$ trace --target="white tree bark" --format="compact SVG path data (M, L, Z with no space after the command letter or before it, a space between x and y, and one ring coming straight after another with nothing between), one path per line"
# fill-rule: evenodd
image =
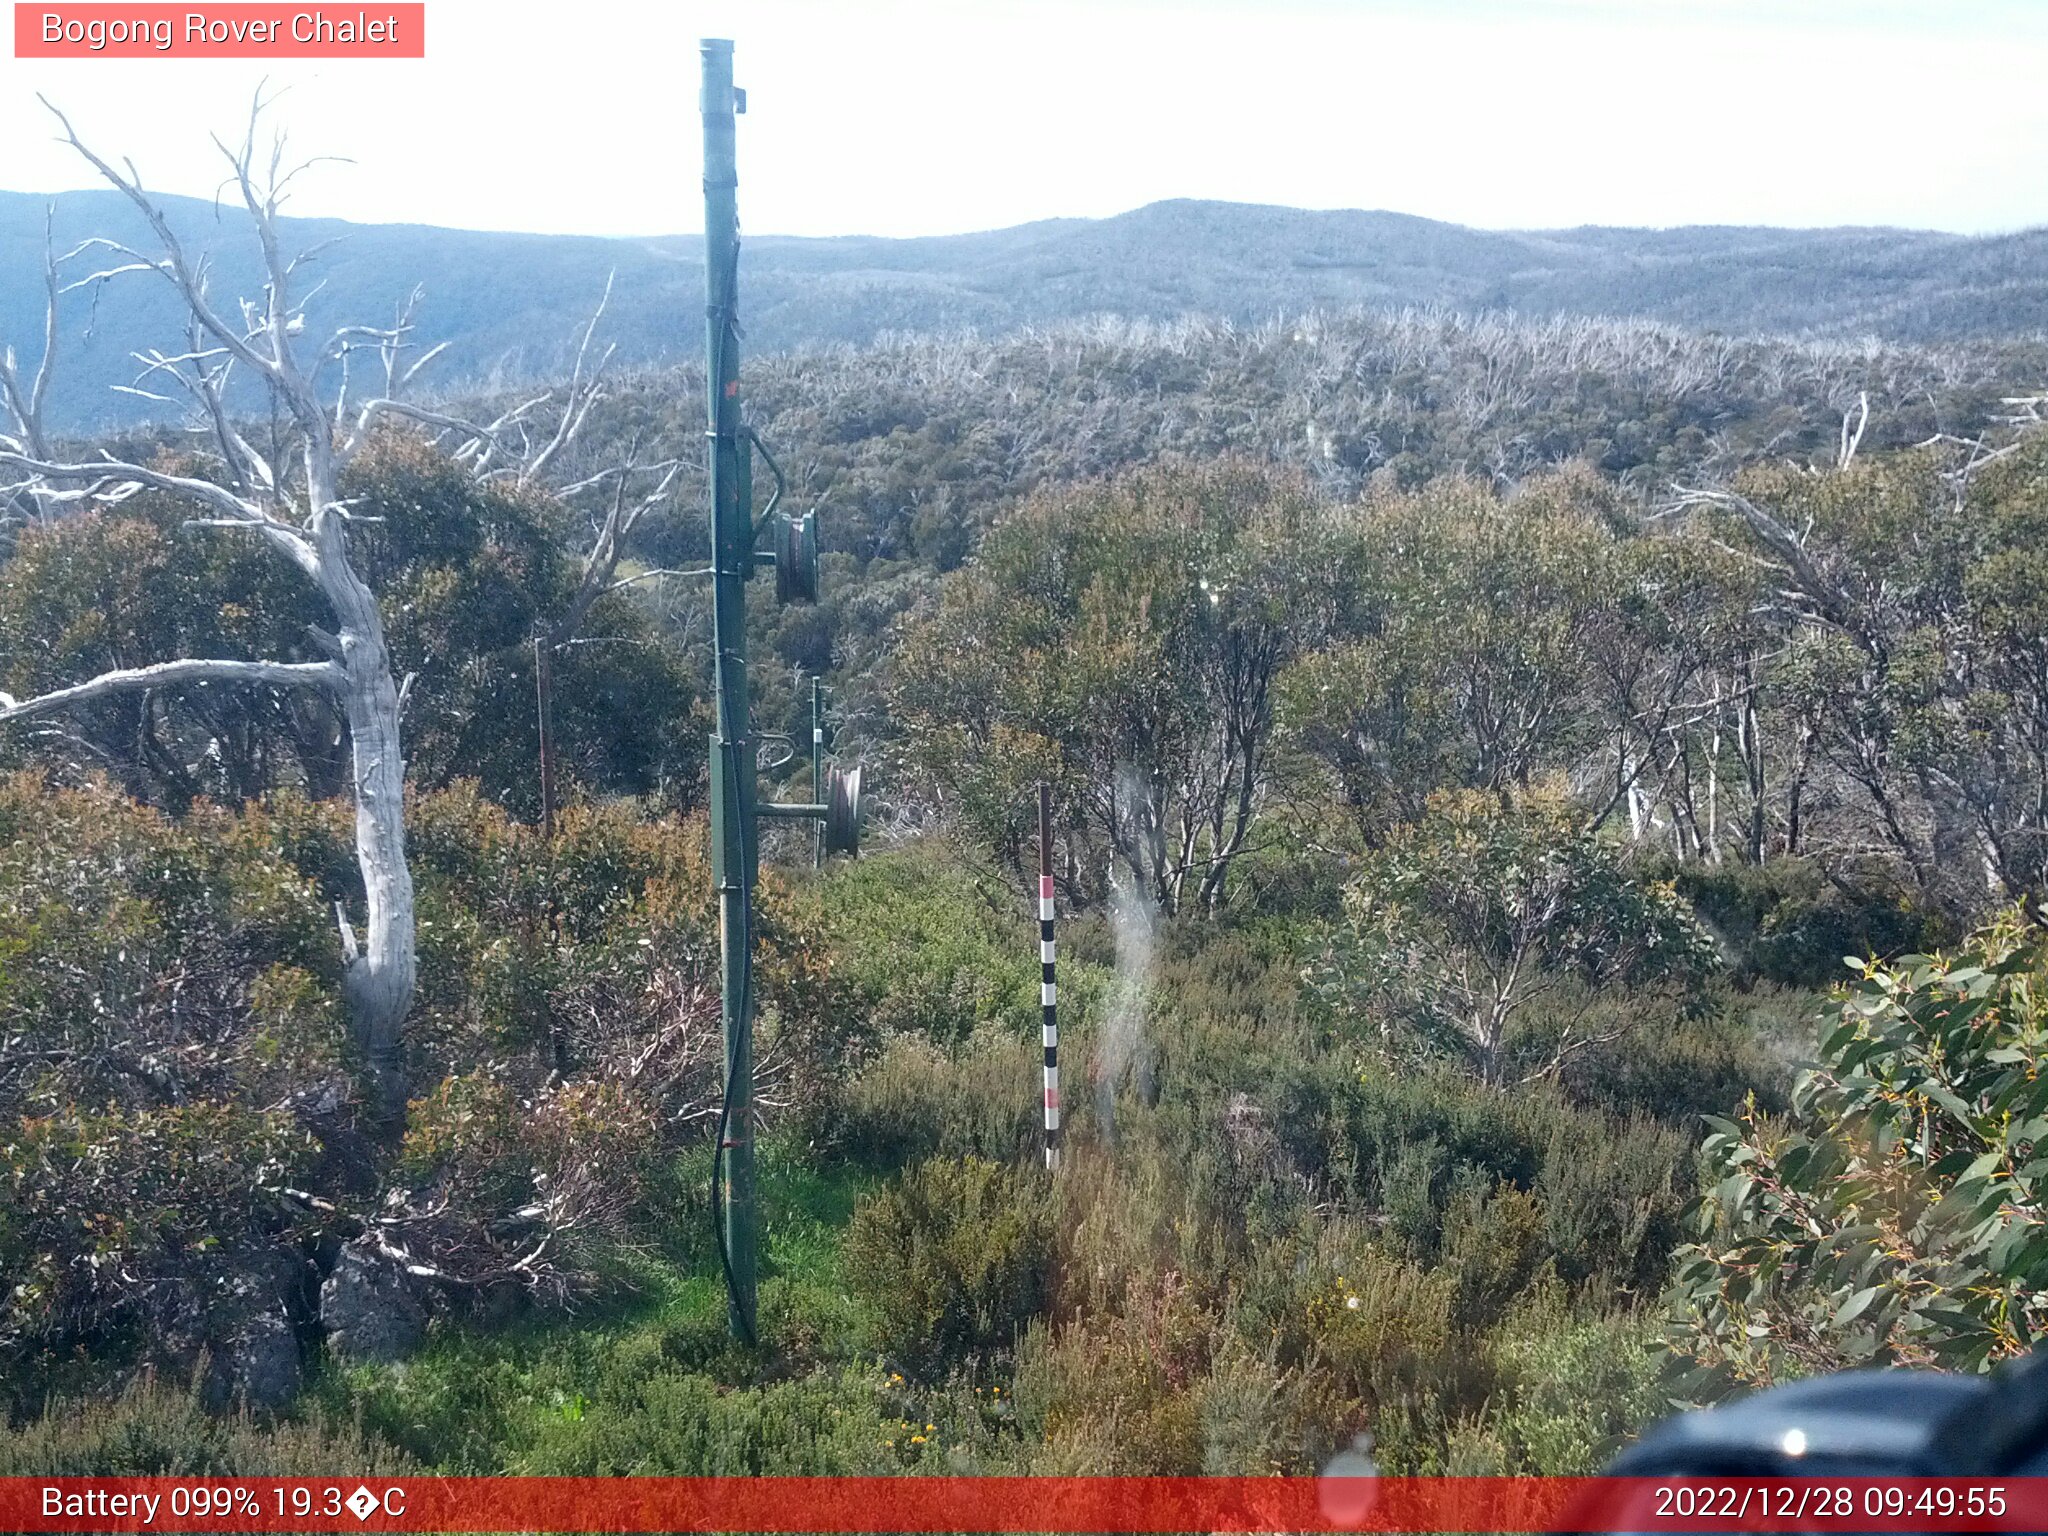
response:
M338 907L344 989L373 1121L390 1132L402 1127L406 1100L401 1036L417 980L414 892L406 856L402 714L406 686L397 682L376 599L352 563L340 478L382 422L398 419L431 429L475 479L533 485L571 447L604 391L611 350L590 356L611 283L584 331L555 429L539 442L528 431L531 414L554 396L543 392L480 426L404 397L440 346L412 357L416 289L389 327L345 325L318 347L309 342L293 279L312 251L288 259L281 248L279 215L288 186L304 166L284 166L281 137L265 157L258 154L259 96L240 146L220 145L262 251L262 297L243 300L232 317L215 306L207 290L205 262L191 260L129 161L119 170L83 143L64 114L46 101L68 143L139 210L160 248L154 255L98 238L60 256L46 249L47 318L43 358L25 383L11 352L0 353L0 397L14 430L0 435L0 466L24 476L0 493L44 507L70 502L109 504L145 488L183 499L199 512L187 526L255 535L304 574L326 601L334 628L307 631L327 659L317 663L188 658L108 674L22 702L0 694L0 723L56 712L112 693L170 686L224 685L320 688L333 697L350 729L357 862L363 884L362 928ZM43 425L43 406L58 348L57 306L61 294L130 273L151 274L173 285L189 319L183 352L137 351L142 373L129 392L164 401L142 383L184 391L194 429L211 441L214 473L204 476L114 460L64 463L54 458ZM605 487L612 491L572 602L541 637L550 647L567 641L599 596L626 584L614 578L624 544L640 519L668 498L681 468L675 460L644 467L630 460L564 489L564 496ZM234 427L226 389L237 368L256 377L289 430L290 449L266 455ZM356 352L372 352L381 366L381 388L368 400L351 401L351 359ZM68 283L60 282L60 267L96 251L110 264ZM323 403L316 382L328 363L340 373L331 403ZM629 488L642 473L654 476L653 489L636 496Z
M291 295L295 266L279 248L278 212L293 171L259 170L256 140L259 100L240 149L223 148L261 246L266 283L261 302L245 302L234 321L213 307L201 267L188 258L163 212L146 196L132 167L124 174L88 148L53 106L66 138L145 217L162 250L153 257L105 240L87 246L112 252L116 264L83 282L133 271L153 272L172 284L190 315L193 344L178 357L139 353L147 375L172 378L188 392L215 434L220 482L118 461L64 463L45 457L40 436L15 409L22 435L0 437L0 464L26 475L25 487L54 501L85 493L109 501L144 487L186 499L206 514L197 525L254 534L301 571L321 593L333 615L334 633L314 632L328 660L310 664L190 659L112 673L26 701L6 700L0 722L47 713L115 692L176 684L218 683L322 687L336 698L352 734L356 854L365 894L362 938L340 913L346 1003L365 1071L369 1116L387 1131L402 1126L406 1097L401 1045L415 984L415 899L405 849L400 698L377 602L351 562L338 478L381 414L422 414L386 397L364 408L346 437L314 391L318 357L302 357L303 314ZM225 380L236 365L255 373L296 434L296 465L266 458L230 426L224 399ZM345 355L350 335L375 335L390 356L405 344L408 319L389 332L345 331L320 352ZM39 381L47 378L52 358L47 346Z
M54 204L46 210L43 274L45 293L45 328L43 352L33 377L24 383L13 347L0 348L0 401L6 405L15 427L31 453L47 456L48 448L44 425L44 410L57 346L60 260L53 245Z
M0 690L0 723L56 712L96 698L159 687L220 682L244 685L315 686L338 692L344 674L333 663L287 663L225 659L182 659L148 666L107 672L85 683L51 691L23 702Z

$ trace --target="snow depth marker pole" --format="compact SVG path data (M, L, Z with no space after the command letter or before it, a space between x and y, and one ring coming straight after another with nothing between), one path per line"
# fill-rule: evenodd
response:
M1051 832L1051 786L1042 783L1039 787L1038 823L1039 835L1039 904L1041 967L1042 1035L1044 1055L1043 1088L1046 1169L1057 1169L1059 1157L1059 1122L1057 991L1055 975L1055 908Z

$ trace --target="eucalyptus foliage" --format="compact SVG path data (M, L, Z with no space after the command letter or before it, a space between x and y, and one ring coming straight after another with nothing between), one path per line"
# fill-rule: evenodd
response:
M1756 1384L1852 1365L1933 1365L1976 1371L2031 1348L2048 1319L2048 1229L2041 1203L2048 1177L2048 1077L2040 1070L2048 1019L2048 933L2015 912L1987 927L1953 955L1855 963L1859 976L1839 997L1839 1018L1822 1043L1820 1061L1799 1081L1790 1117L1778 1121L1749 1106L1739 1122L1714 1117L1703 1150L1710 1182L1697 1207L1697 1239L1679 1251L1671 1304L1674 1347L1691 1362L1685 1386L1696 1397L1729 1382Z

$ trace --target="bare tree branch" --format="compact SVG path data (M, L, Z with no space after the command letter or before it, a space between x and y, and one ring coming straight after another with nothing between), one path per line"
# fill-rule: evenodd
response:
M0 691L0 723L30 718L64 710L101 697L162 687L211 683L289 687L316 687L339 693L345 680L342 670L332 662L292 663L222 659L180 659L138 668L110 671L88 681L22 701Z
M395 416L463 435L467 438L464 449L480 441L495 441L494 430L429 408L394 398L380 397L366 402L359 409L355 425L336 458L343 464L349 463L368 441L371 430L380 419Z
M603 292L582 336L574 363L562 414L555 435L544 448L530 459L519 475L520 484L536 484L555 457L575 439L591 409L604 395L603 374L615 351L615 347L607 346L588 378L585 374L586 360L594 334L608 304L616 276L615 268L608 276Z
M576 634L597 598L626 584L614 582L615 571L631 533L646 514L667 500L682 469L681 461L673 460L645 467L647 471L661 474L654 488L635 501L628 501L630 480L641 468L631 462L580 484L589 487L609 478L613 483L613 498L585 561L578 588L567 607L548 630L547 644L560 647Z
M208 526L242 526L263 534L307 574L316 574L317 556L300 528L271 517L261 506L207 480L166 473L112 458L100 462L66 463L36 459L7 447L6 439L0 439L0 465L15 467L41 479L81 487L87 496L103 496L109 500L123 499L137 487L155 489L199 502L218 512L219 517L201 521Z
M141 269L157 271L172 282L196 319L242 361L282 386L286 385L278 361L259 352L206 301L199 271L190 261L163 211L146 195L131 162L125 175L88 147L77 134L67 116L44 96L38 97L62 127L62 138L138 209L165 250L165 259L154 263L134 252Z
M1812 603L1822 616L1841 626L1847 623L1851 605L1840 588L1814 561L1801 535L1797 535L1772 514L1736 492L1722 489L1703 489L1674 486L1675 508L1685 510L1708 507L1737 514L1757 539L1782 563L1797 582L1797 594Z

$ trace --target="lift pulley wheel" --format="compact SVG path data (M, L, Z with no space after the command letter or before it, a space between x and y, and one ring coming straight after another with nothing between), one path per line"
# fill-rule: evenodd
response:
M818 543L816 514L814 510L797 519L778 513L774 531L777 593L780 603L815 604L819 595Z
M830 771L826 788L824 834L825 848L828 853L858 854L864 811L862 788L862 769L857 766L847 771L834 766Z

